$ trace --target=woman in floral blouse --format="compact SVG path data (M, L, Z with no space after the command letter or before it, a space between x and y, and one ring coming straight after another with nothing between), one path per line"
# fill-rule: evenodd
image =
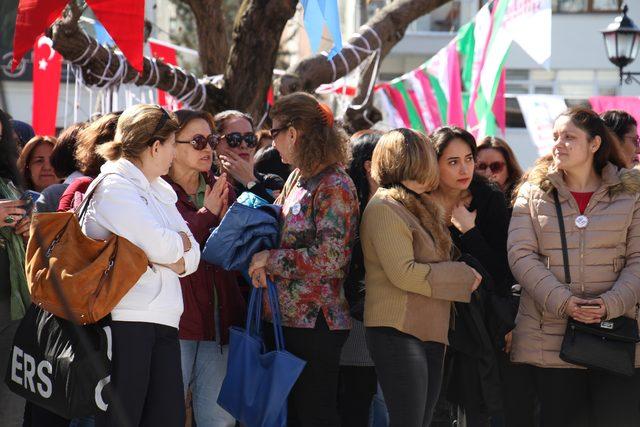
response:
M350 260L358 222L359 209L355 186L344 168L349 156L348 140L343 131L334 125L331 110L306 93L295 93L278 99L272 110L273 127L271 134L284 163L290 164L295 168L276 202L282 205L280 249L258 252L253 258L249 271L255 286L266 286L267 274L277 286L286 346L288 351L304 359L308 363L292 390L289 400L289 426L340 425L336 406L340 353L350 327L350 316L343 290L343 286ZM272 328L265 328L267 334Z

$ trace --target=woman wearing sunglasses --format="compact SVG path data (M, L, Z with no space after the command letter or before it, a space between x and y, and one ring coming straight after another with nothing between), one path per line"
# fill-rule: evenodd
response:
M443 205L451 236L455 245L462 253L470 255L479 261L493 280L493 288L482 289L481 295L471 300L485 315L483 324L475 325L488 335L490 349L468 342L481 357L472 357L461 351L450 351L452 363L451 379L447 395L448 399L464 408L470 425L484 425L489 422L491 417L501 411L501 382L497 374L499 351L509 352L512 324L510 317L511 309L507 298L511 293L512 282L508 265L506 247L508 224L508 211L503 194L483 177L474 174L477 151L475 138L467 131L457 127L443 126L429 136L437 155L441 182L432 195Z
M342 289L349 267L358 224L358 200L354 184L345 169L350 153L347 136L335 123L331 110L307 93L294 93L278 99L272 110L274 143L284 162L295 167L277 201L282 207L280 245L278 249L263 251L254 255L249 270L254 286L265 287L267 273L277 287L285 342L287 350L308 362L289 395L289 426L335 426L340 424L337 408L337 399L340 353L351 326L349 308ZM272 328L264 327L265 334L272 334Z
M483 176L497 185L503 192L507 201L508 206L511 206L511 201L514 189L522 177L523 172L510 146L503 139L496 137L486 136L477 148L477 153L476 170L478 174Z
M258 141L254 131L252 118L247 114L234 110L228 110L214 115L215 132L218 138L215 150L221 171L226 173L228 178L238 195L245 191L249 191L272 203L281 190L284 184L281 178L275 175L257 173L254 168L254 157Z
M194 274L180 278L184 307L179 326L182 372L185 396L190 387L192 395L192 406L196 423L203 426L233 427L236 421L216 403L220 388L226 372L228 349L228 331L230 326L242 324L246 307L234 274L201 260ZM203 245L209 235L209 230L217 226L235 197L235 193L228 182L226 172L217 178L211 172L215 147L217 139L212 132L213 128L212 118L208 113L184 109L175 112L179 126L176 135L176 155L166 180L171 184L178 197L176 206L199 244Z

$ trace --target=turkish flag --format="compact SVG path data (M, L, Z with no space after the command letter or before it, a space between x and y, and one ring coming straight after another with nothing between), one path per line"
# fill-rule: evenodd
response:
M60 84L62 59L61 55L52 48L52 40L44 36L40 36L33 47L33 92L32 125L36 135L42 135L55 136L56 130L56 122L59 88Z
M61 14L69 0L20 0L18 5L13 47L13 51L12 72L19 65L23 57L32 47L37 37L50 27Z
M149 40L149 44L152 55L156 58L162 60L165 64L177 65L176 50L173 48L164 44ZM173 110L181 108L181 103L177 102L176 98L173 97L164 91L158 90L158 104L168 109Z
M144 18L144 0L86 0L100 22L108 32L134 69L142 72L143 67Z

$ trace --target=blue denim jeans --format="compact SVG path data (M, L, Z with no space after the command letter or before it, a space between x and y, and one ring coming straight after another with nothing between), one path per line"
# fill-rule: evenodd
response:
M221 346L215 341L202 341L180 340L182 370L185 396L190 386L192 394L192 404L195 420L198 427L235 427L235 419L217 404L217 399L227 368L228 345Z

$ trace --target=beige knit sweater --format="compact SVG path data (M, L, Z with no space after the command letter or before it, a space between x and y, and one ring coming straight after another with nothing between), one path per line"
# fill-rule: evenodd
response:
M361 238L366 272L365 283L366 289L364 321L366 327L391 327L425 341L432 341L448 344L447 338L450 320L452 301L469 302L475 277L470 267L463 263L450 261L450 255L445 255L432 236L442 236L443 227L441 209L433 203L419 206L425 214L419 213L420 219L405 207L416 203L417 199L409 197L406 192L393 188L378 190L365 209L361 225ZM440 246L446 244L450 246L450 242L439 242Z

